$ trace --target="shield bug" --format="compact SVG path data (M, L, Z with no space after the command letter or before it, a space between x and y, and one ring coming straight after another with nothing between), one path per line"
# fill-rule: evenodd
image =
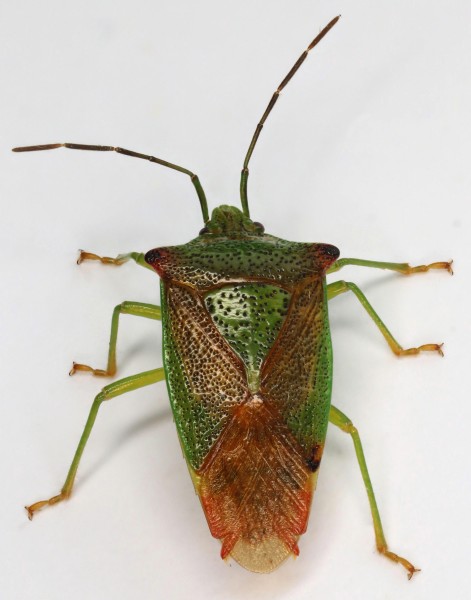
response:
M161 159L116 147L63 143L14 148L16 152L49 150L63 147L79 150L110 151L154 162L189 176L200 201L204 225L197 237L184 245L156 248L146 253L132 252L112 258L82 251L78 261L93 260L116 267L130 260L158 274L161 282L161 306L126 301L114 308L107 366L104 370L74 363L70 373L85 371L97 376L114 376L117 370L116 351L119 318L123 313L163 321L163 367L128 377L105 386L95 399L63 487L57 495L26 507L30 518L43 507L61 502L71 495L78 466L102 402L138 388L166 380L177 429L184 455L212 535L222 541L221 557L232 557L245 568L257 572L271 572L290 555L298 555L298 539L306 530L329 422L351 435L368 497L378 550L389 559L404 566L410 578L417 569L409 561L388 549L358 432L350 419L330 403L332 380L332 351L327 308L329 299L349 291L357 297L396 356L413 355L426 351L442 353L440 344L426 344L405 350L394 338L359 288L349 281L326 282L326 276L348 265L392 270L406 275L436 269L451 270L451 262L441 262L413 267L405 263L393 263L350 258L339 259L339 249L326 243L293 243L265 233L262 225L250 219L247 190L250 160L262 128L280 94L312 50L337 22L337 16L319 33L294 64L273 95L253 135L242 168L240 190L242 210L232 206L219 206L209 215L205 194L197 175L187 169Z

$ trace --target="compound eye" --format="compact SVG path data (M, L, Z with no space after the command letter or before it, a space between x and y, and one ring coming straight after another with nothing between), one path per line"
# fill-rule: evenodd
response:
M253 223L259 233L264 233L265 229L263 225L259 222L255 222Z
M204 227L200 230L199 235L203 235L208 234L210 233L209 228L206 226Z

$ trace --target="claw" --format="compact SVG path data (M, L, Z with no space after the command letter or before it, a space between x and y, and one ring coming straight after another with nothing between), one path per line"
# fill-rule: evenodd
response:
M447 270L451 275L455 275L454 274L452 266L454 262L452 258L447 264Z
M412 568L407 570L409 571L407 576L409 580L411 580L414 574L421 571L421 569L417 568L415 568L412 564L411 566Z

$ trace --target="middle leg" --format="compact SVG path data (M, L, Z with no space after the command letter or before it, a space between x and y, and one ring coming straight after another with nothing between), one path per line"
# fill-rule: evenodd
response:
M443 357L442 344L424 344L418 347L414 347L405 349L400 345L388 329L385 324L373 308L363 293L354 283L341 280L327 285L327 296L329 300L341 294L349 291L353 292L374 322L380 331L390 347L396 356L401 356L416 355L423 351L436 351Z
M161 321L161 310L159 306L150 304L129 301L125 301L115 307L113 312L110 337L108 359L106 370L100 369L95 369L87 365L73 362L74 363L68 375L72 375L78 371L83 371L90 372L93 376L108 377L115 375L117 369L116 360L116 349L120 314L129 314Z

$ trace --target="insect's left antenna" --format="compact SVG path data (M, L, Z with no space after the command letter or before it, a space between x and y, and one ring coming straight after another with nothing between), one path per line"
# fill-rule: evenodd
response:
M119 147L95 145L89 145L70 143L56 143L50 144L20 147L13 148L13 152L24 152L50 150L63 147L71 149L80 150L100 151L104 152L109 151L113 151L125 155L150 161L180 172L189 176L198 196L205 224L209 221L209 215L206 197L203 189L197 175L187 169L175 164L163 160L150 155L146 155Z
M266 120L283 89L289 82L307 57L309 52L314 48L340 19L340 15L330 21L326 27L318 34L307 48L301 55L295 63L289 72L279 85L277 89L274 93L260 121L257 126L245 158L241 174L240 189L241 202L244 214L248 217L250 216L248 204L247 189L247 185L249 173L248 165L257 141Z

